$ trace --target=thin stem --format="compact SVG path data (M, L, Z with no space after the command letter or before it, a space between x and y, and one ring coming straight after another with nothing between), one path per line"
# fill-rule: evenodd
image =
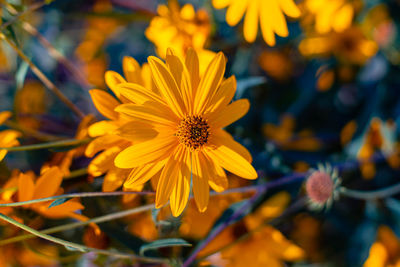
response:
M69 198L74 198L81 197L79 198L94 197L103 197L116 196L133 194L140 195L149 195L154 194L154 192L148 191L116 191L114 192L90 192L76 193L66 194L55 196L37 199L26 201L8 203L4 203L0 204L0 207L11 207L22 206L35 203L46 202L48 201Z
M25 10L19 13L6 1L4 1L7 8L10 11L9 7L12 7L14 12L10 12L10 13L15 16L10 20L0 26L0 31L2 31L9 26L17 21L23 16L32 12L42 7L47 4L45 2L41 2L35 3L30 6Z
M56 87L54 83L50 81L47 77L19 48L2 33L0 33L0 38L7 42L16 52L29 66L38 79L40 79L45 86L50 90L67 106L81 119L85 116L83 112L64 95L58 87Z
M30 233L34 235L52 242L63 245L68 249L72 249L77 250L81 252L92 252L100 254L112 256L120 258L139 260L144 262L161 263L166 263L166 260L164 259L145 257L136 256L131 254L119 253L108 250L95 249L79 244L68 241L48 235L42 233L36 230L18 222L11 218L1 213L0 214L0 219L1 219Z
M76 228L94 223L97 224L117 219L131 215L143 212L144 211L150 210L155 208L154 204L147 205L118 212L90 219L85 221L81 221L63 225L50 228L40 231L40 233L45 234L50 234L59 232ZM0 246L28 239L35 237L35 235L31 234L24 234L26 235L21 235L0 241Z
M89 143L92 139L88 138L86 139L70 139L51 142L45 143L35 144L22 146L10 147L0 147L0 150L15 151L26 151L43 149L56 148L61 147L76 146L85 144Z
M399 183L392 186L382 189L371 191L362 191L349 189L343 186L339 188L339 191L341 195L353 198L365 200L370 200L384 198L400 193L400 183Z
M24 133L26 135L34 137L36 139L46 141L51 141L60 140L64 138L60 137L44 133L34 130L30 128L25 127L19 124L9 120L3 123L5 125L10 128L17 130Z
M88 174L88 169L86 168L80 168L82 169L78 169L70 172L68 176L64 177L63 180L73 179L74 178L82 176Z

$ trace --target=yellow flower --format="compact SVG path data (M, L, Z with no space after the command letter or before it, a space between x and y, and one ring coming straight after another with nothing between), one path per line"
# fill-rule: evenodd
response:
M397 237L389 227L385 226L380 226L378 230L376 242L372 244L370 249L369 256L363 266L366 267L392 267L400 265L400 243Z
M145 32L146 37L155 44L157 53L160 57L165 59L167 49L170 48L174 50L177 55L182 58L185 56L189 47L195 49L199 56L200 64L200 75L204 72L205 68L216 54L209 50L204 49L205 44L210 34L211 28L208 15L206 11L201 9L196 12L191 4L186 4L181 9L176 1L169 1L169 5L159 5L157 10L158 15L153 18Z
M322 34L327 33L333 30L337 32L341 32L350 27L353 19L354 13L354 6L346 0L306 0L305 5L306 9L315 17L315 29L317 32Z
M367 39L359 27L351 27L340 33L333 32L322 35L312 35L302 40L299 45L299 49L302 54L307 57L316 56L326 56L333 55L343 62L349 62L355 64L363 64L370 58L376 54L378 47L374 41Z
M119 86L120 93L130 99L132 103L123 104L117 107L115 111L132 119L131 126L121 130L121 135L130 135L134 139L143 140L143 142L136 143L119 153L115 159L115 165L120 168L134 168L125 183L131 186L143 184L154 176L159 176L156 195L156 207L160 208L170 199L171 209L174 216L181 214L186 205L189 195L191 179L193 179L193 191L196 203L200 211L206 210L209 197L209 184L215 191L222 191L227 188L227 179L223 168L243 178L252 179L257 178L257 173L250 164L251 156L246 148L235 141L231 135L222 129L245 115L249 108L249 100L243 99L229 104L236 90L235 78L231 77L223 81L226 61L222 52L218 53L210 63L201 79L199 75L199 60L195 50L189 49L184 63L170 49L167 54L166 64L159 59L154 57L148 58L153 80L160 93L152 92L135 83L126 83Z
M132 144L132 141L129 134L125 135L118 135L122 126L125 132L132 130L137 133L139 129L134 129L128 118L114 111L114 110L121 102L124 103L130 102L117 89L118 84L127 82L139 84L148 90L158 92L151 81L149 65L144 63L141 68L136 60L130 57L123 58L123 71L126 79L119 74L113 71L107 71L105 75L105 79L108 86L116 95L116 99L110 94L102 90L96 89L90 90L91 97L95 106L103 116L109 119L97 122L91 125L88 129L88 135L95 138L87 147L85 153L87 157L92 157L101 151L91 162L88 167L88 173L96 177L106 173L103 184L103 191L114 191L122 185L130 170L115 167L114 162L115 156L122 150ZM133 191L138 191L142 190L143 185L136 187L129 187ZM133 195L125 198L132 198Z
M58 167L51 167L43 170L41 174L37 179L33 172L28 172L24 173L14 172L14 174L4 186L5 191L1 195L1 203L10 203L16 201L20 202L29 200L49 197L62 194L64 190L60 187L63 177L62 173ZM48 208L52 201L50 201L35 203L23 206L23 208L32 210L48 218L57 218L72 217L81 220L85 220L88 218L73 212L84 208L78 200L73 199L54 207Z
M269 199L253 214L246 216L243 221L237 223L227 228L202 251L199 255L199 258L218 250L221 252L215 257L209 257L208 260L212 264L214 259L220 263L225 262L224 266L230 267L249 266L282 266L282 261L299 261L305 257L304 251L290 241L285 238L281 232L269 225L264 225L265 223L278 216L283 212L290 200L289 194L285 192L280 192ZM247 238L237 242L238 237L246 234L250 234Z
M282 37L288 37L288 30L286 21L284 15L285 14L291 17L296 18L300 16L300 11L293 0L267 0L269 1L261 0L212 0L213 5L217 10L229 6L226 13L226 21L230 26L234 26L239 23L243 16L245 16L244 21L244 37L247 42L254 42L257 36L259 20L263 37L266 43L271 46L275 46L275 34Z
M0 131L0 147L11 147L18 146L19 144L19 140L18 142L17 138L21 137L21 133L17 131L13 130L3 130L5 131ZM0 113L0 125L2 124L11 117L12 113L8 111L5 111ZM4 149L0 149L0 161L2 161L6 155L8 151Z

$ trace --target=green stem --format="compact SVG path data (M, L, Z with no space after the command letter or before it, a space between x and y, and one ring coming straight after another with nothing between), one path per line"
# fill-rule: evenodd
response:
M340 194L344 196L359 199L366 200L370 200L384 198L400 193L400 183L399 183L392 186L382 189L371 191L361 191L349 189L342 186L339 189Z
M63 178L65 180L71 179L82 176L88 174L88 169L86 168L82 168L80 169L76 169L78 170L71 171L69 175Z
M30 200L26 201L8 203L4 203L0 204L0 207L13 207L26 205L54 200L69 198L74 198L78 197L82 198L89 197L101 197L116 196L134 194L141 195L145 195L154 194L154 192L146 191L116 191L114 192L90 192L76 193L66 194L55 196L45 198L35 199Z
M1 213L0 214L0 219L1 219L30 233L34 235L52 242L63 245L68 249L72 249L77 250L81 252L92 252L100 254L112 256L120 258L139 260L144 262L161 263L166 263L166 260L157 258L143 257L137 256L130 254L121 253L115 252L108 250L104 250L91 248L80 244L75 243L51 236L40 232L23 224L22 224L15 220Z
M85 144L89 143L92 139L90 138L86 138L88 139L70 139L51 142L30 145L11 147L0 147L0 150L15 151L24 151L35 150L53 148L61 147L76 146Z
M147 205L131 209L110 214L90 219L86 221L76 222L50 228L40 231L40 233L45 234L50 234L63 231L72 229L94 223L96 224L105 222L135 214L145 211L150 210L155 208L154 204ZM28 239L35 237L35 234L24 234L26 235L21 235L0 241L0 246Z

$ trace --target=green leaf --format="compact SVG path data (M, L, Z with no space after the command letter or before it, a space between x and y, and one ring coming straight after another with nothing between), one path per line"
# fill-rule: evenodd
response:
M24 61L22 61L17 71L16 72L15 76L16 84L17 88L19 89L23 87L26 75L29 68L29 64Z
M182 239L176 238L170 238L168 239L163 239L157 240L148 244L144 245L140 247L140 255L144 256L145 251L158 249L159 248L168 247L179 246L183 246L187 247L192 246L191 244Z
M52 202L48 207L48 209L49 209L56 206L60 205L66 202L72 198L63 198L61 199L57 199Z

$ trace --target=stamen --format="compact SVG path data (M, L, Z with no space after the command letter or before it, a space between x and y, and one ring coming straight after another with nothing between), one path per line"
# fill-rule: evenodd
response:
M180 143L184 144L184 145L192 150L196 150L200 148L205 144L206 144L209 138L210 133L209 128L207 121L200 116L188 116L180 122L176 135L178 138Z

